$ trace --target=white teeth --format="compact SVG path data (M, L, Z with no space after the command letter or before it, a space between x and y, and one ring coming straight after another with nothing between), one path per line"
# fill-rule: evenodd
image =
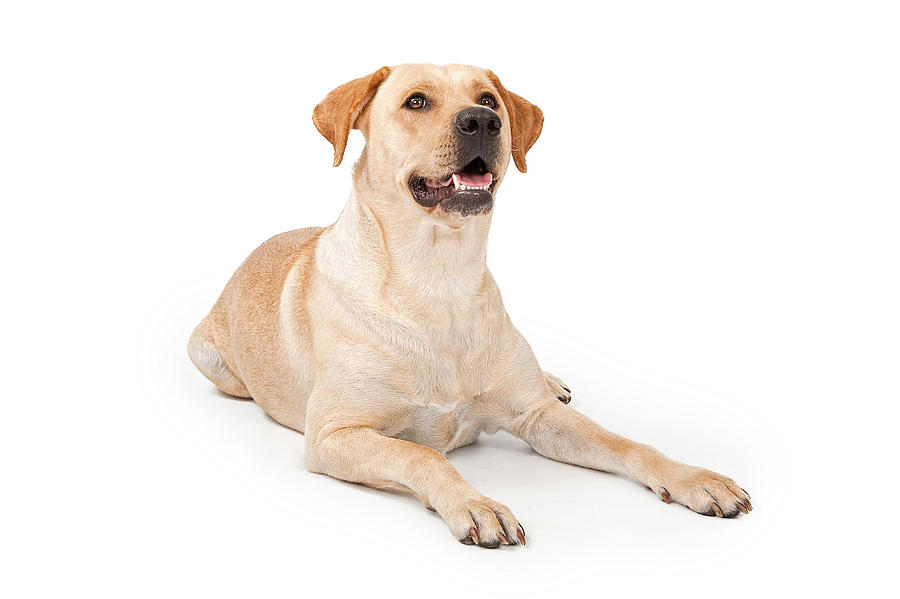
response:
M488 190L491 184L481 186L477 186L467 185L461 183L457 174L453 174L452 177L453 184L456 190Z

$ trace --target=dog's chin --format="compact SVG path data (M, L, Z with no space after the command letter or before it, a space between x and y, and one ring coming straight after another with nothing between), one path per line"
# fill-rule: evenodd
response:
M410 183L410 189L413 197L417 203L426 208L438 207L443 211L465 217L472 216L490 211L493 206L493 182L486 189L458 189L453 186L434 188L427 185L423 177L414 177Z

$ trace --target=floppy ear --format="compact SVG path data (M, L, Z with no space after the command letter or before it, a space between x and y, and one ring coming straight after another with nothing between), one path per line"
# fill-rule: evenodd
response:
M387 67L383 67L374 73L351 81L340 86L332 91L313 110L313 121L317 129L334 147L334 166L339 166L342 160L350 130L355 127L357 119L375 95L379 86L388 76L391 70Z
M520 96L507 90L500 82L496 75L492 71L487 71L487 75L497 89L508 112L511 130L512 144L512 154L516 167L523 173L527 171L525 155L537 140L541 132L543 123L543 114L539 107L529 102Z

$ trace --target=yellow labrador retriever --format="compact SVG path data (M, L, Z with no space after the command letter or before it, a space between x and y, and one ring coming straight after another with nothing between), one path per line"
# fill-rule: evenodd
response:
M240 265L211 311L191 335L187 350L195 366L226 394L253 399L275 420L306 435L306 463L309 470L373 487L409 491L442 516L457 539L484 547L525 543L525 531L508 508L471 487L445 458L446 452L473 442L480 433L504 430L524 440L540 454L559 461L625 475L653 490L663 501L680 503L699 513L727 518L752 509L748 494L726 476L671 460L653 448L612 434L568 406L571 392L560 379L542 371L525 339L510 321L486 262L486 246L494 198L506 174L510 156L519 170L526 171L526 154L542 132L542 110L504 87L491 71L469 66L404 65L384 68L335 88L314 110L313 122L334 147L334 166L340 165L350 129L361 129L367 144L355 165L349 200L335 224L286 232L263 243Z

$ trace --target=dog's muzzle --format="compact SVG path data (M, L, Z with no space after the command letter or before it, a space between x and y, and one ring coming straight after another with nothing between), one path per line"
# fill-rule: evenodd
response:
M496 164L500 148L500 133L503 125L498 114L483 105L464 109L457 114L455 120L455 134L458 150L458 164L464 165L455 172L439 180L429 180L423 177L413 177L409 185L414 198L421 206L433 207L439 204L445 210L467 216L489 211L493 204L494 175L488 166Z

